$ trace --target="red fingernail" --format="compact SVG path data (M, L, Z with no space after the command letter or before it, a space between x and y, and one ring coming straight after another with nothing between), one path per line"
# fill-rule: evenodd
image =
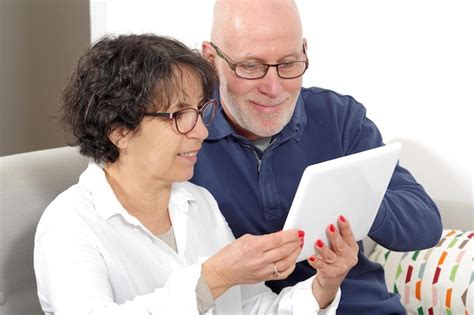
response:
M346 222L346 218L342 215L339 216L340 221L345 223Z
M330 232L333 233L335 232L335 226L332 224L330 224L329 227Z
M314 256L310 256L309 259L312 263L313 262L316 260Z
M316 246L320 248L323 248L324 244L323 241L319 240L316 241Z
M298 230L298 236L299 238L303 238L305 234L305 232L301 230Z

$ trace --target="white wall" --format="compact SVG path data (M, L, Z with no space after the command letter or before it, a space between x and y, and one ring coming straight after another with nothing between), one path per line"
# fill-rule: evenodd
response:
M304 85L326 87L343 94L350 94L366 106L369 118L375 121L384 136L386 142L401 141L404 146L401 161L415 176L442 207L451 207L454 211L473 207L474 146L471 108L474 104L471 94L474 88L474 25L472 1L410 0L389 1L369 0L335 0L331 1L313 0L299 0L299 7L303 18L304 36L308 39L310 67L304 79ZM91 36L93 41L105 33L152 32L176 37L194 48L200 48L201 41L209 38L213 0L192 1L144 0L135 1L91 0Z

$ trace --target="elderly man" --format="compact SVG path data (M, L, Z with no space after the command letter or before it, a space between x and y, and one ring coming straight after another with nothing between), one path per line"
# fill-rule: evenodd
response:
M215 122L209 129L209 136L201 150L193 181L211 191L236 237L246 234L264 234L282 229L303 170L309 165L384 145L382 137L374 123L366 117L364 107L351 97L320 88L302 88L302 76L308 67L307 48L297 7L293 1L273 0L243 0L239 1L216 1L211 40L203 43L203 55L216 67L220 80L220 87L216 93L221 105ZM439 213L435 204L407 170L397 165L383 201L369 235L375 241L393 250L403 251L427 248L436 244L441 234L442 227ZM338 314L402 314L406 312L400 302L399 297L387 291L381 266L370 261L364 256L363 247L360 243L358 262L342 283L342 297ZM275 292L313 275L315 271L306 263L298 263L294 272L285 280L266 282Z

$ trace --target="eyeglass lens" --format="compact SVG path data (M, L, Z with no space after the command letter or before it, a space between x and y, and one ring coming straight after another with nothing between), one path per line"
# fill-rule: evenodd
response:
M184 109L179 112L176 117L176 127L180 133L187 133L191 131L195 126L197 122L198 116L198 111L194 109ZM203 122L205 126L209 126L213 119L215 114L215 106L214 102L206 102L199 112L201 116Z
M306 61L298 61L296 62L292 62L275 65L269 65L253 63L245 63L237 64L235 70L237 75L244 78L251 78L249 79L264 77L269 67L277 67L278 75L283 78L293 78L301 76L305 72L306 68Z
M197 121L197 113L195 110L191 109L184 109L177 114L176 119L176 123L178 131L182 133L186 133L192 130L194 127Z
M214 101L210 101L203 106L200 111L201 117L205 126L209 126L212 122L215 116L215 110L216 108L215 103Z

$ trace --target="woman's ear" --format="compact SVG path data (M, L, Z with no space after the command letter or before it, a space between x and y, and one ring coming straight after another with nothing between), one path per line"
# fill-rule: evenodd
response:
M111 133L110 131L109 137L110 141L118 148L121 150L125 150L127 148L129 139L131 138L132 132L129 130L125 128L114 128Z
M215 59L215 55L214 50L209 41L203 41L202 46L202 55L208 62L214 66Z

